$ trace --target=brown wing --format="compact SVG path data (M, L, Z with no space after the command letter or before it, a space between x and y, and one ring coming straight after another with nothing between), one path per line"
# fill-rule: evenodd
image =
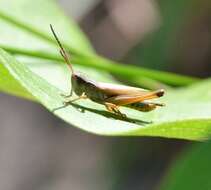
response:
M115 96L116 95L136 95L134 94L142 95L147 94L150 92L144 89L140 88L139 88L123 85L108 83L104 83L100 82L94 85L98 86L97 87L101 89L101 91L102 91L106 94Z

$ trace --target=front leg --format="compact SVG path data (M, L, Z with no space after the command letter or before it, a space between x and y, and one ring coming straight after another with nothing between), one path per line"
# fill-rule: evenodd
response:
M78 100L83 99L87 99L87 94L86 96L85 92L83 92L82 95L72 100L68 100L63 102L65 104L63 105L68 104L69 104Z
M54 112L60 109L62 109L66 107L71 104L71 103L81 99L86 99L87 97L84 91L82 94L82 95L72 100L70 100L64 101L62 106L58 107L53 109L52 112Z

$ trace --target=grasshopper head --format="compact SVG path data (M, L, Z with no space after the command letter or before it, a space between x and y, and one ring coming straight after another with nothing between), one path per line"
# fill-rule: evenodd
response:
M79 73L74 73L73 75L72 73L71 81L72 87L74 92L79 96L83 93L86 87L87 81L87 80L84 76Z

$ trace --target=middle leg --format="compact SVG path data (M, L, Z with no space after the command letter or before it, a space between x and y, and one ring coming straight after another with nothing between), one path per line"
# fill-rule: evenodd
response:
M122 117L126 118L126 115L120 112L120 110L119 110L117 105L111 103L105 102L105 106L108 111L116 114Z

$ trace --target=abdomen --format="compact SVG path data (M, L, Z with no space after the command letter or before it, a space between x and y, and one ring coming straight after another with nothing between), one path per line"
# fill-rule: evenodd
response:
M144 112L148 112L153 110L157 107L156 106L155 104L151 104L147 102L136 102L138 103L133 103L128 105L124 105L127 107L140 111Z

